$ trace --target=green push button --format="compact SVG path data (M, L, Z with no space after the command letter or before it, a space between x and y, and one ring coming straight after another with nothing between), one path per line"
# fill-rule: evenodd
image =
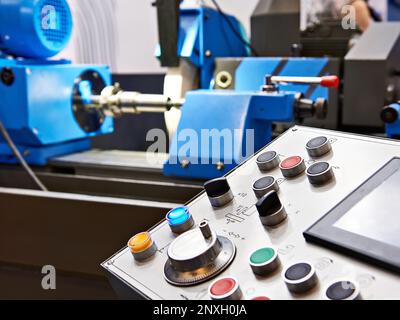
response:
M259 276L264 276L268 275L276 270L280 265L280 260L277 253L275 249L267 247L261 248L250 254L249 261L250 266L255 274Z
M258 250L254 252L253 252L250 258L251 263L256 264L263 264L271 260L275 255L275 250L271 248L262 248Z

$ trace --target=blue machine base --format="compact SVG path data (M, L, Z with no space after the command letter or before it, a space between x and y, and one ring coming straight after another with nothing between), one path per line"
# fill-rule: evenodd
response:
M89 139L83 139L64 143L38 147L17 145L18 150L23 154L26 161L31 165L44 166L48 163L49 159L55 157L87 150L91 149L91 144ZM13 155L11 150L7 144L1 141L0 146L0 163L13 164L18 163L18 160Z

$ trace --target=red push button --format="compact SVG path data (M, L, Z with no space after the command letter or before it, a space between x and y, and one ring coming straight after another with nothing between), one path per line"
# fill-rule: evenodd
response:
M237 279L233 277L226 277L215 280L210 286L209 289L209 294L212 300L240 300L242 296L242 293L238 283Z
M219 280L212 286L210 291L213 295L218 296L222 296L230 292L234 289L236 285L236 281L234 279L230 278L224 278L226 279L221 279Z
M292 156L294 157L290 157L282 161L281 166L281 168L288 169L298 166L303 161L302 157L298 156Z
M255 297L250 300L271 300L271 299L265 296L257 296L259 297Z
M294 156L287 158L281 162L280 167L282 173L284 177L288 178L292 178L297 176L303 172L304 172L306 168L303 157L298 156Z

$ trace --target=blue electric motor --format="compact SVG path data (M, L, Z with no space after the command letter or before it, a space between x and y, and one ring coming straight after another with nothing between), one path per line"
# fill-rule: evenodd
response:
M71 37L73 25L71 12L69 7L65 0L0 0L0 50L9 55L28 58L43 59L54 56L66 47Z
M88 110L75 102L76 97L83 99L92 94L98 95L103 88L111 84L111 74L108 66L90 65L76 65L67 60L49 59L63 50L67 45L71 37L73 23L70 9L66 0L0 0L0 119L18 148L28 163L35 165L45 165L53 157L89 149L90 145L89 137L113 132L113 119L107 116L100 110ZM14 163L16 160L10 148L0 137L0 163Z

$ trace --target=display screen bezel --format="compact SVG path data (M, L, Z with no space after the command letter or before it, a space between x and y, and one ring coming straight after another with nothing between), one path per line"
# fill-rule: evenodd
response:
M303 233L306 241L318 244L350 255L354 257L368 261L396 272L400 272L400 245L398 247L358 234L342 229L335 225L340 219L348 213L353 206L364 198L400 169L400 158L394 157L373 175L307 230ZM385 223L385 221L379 221L379 217L377 217L377 223Z

